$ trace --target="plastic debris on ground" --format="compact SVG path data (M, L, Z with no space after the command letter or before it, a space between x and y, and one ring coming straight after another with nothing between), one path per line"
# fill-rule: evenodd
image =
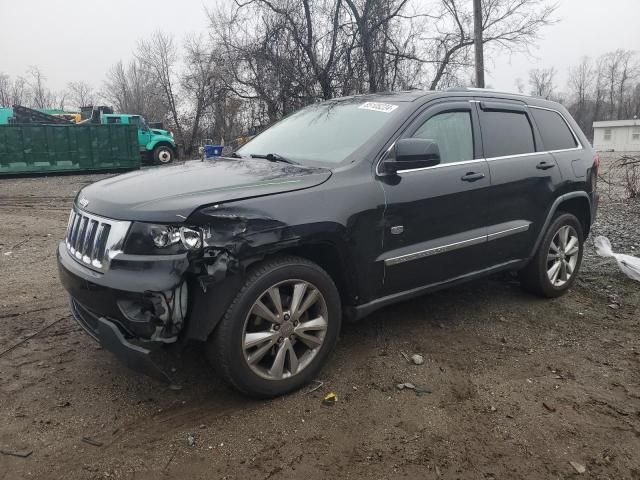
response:
M614 257L623 273L633 280L640 281L640 258L624 254L618 254L613 252L609 239L603 236L597 236L594 240L595 247L598 254L603 257Z
M338 399L337 395L333 392L328 392L324 397L322 401L322 404L328 406L332 406L336 403Z

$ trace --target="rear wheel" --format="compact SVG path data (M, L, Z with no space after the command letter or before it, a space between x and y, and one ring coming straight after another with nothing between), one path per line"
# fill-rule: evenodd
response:
M170 163L174 160L175 154L172 148L164 145L154 147L153 153L154 161L158 164L166 164Z
M244 393L258 397L271 397L281 395L299 388L311 380L319 372L336 343L341 321L341 308L339 294L330 276L316 264L301 258L293 257L284 257L265 262L253 270L208 342L207 351L209 359L225 380Z
M582 227L575 215L560 212L553 219L533 259L518 275L524 288L539 295L551 298L557 297L565 293L575 282L582 260L584 244Z

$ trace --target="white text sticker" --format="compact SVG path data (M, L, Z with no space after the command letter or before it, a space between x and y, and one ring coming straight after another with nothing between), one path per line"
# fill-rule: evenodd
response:
M357 108L362 109L371 110L385 113L389 113L395 110L399 106L397 105L390 104L375 102L366 102Z

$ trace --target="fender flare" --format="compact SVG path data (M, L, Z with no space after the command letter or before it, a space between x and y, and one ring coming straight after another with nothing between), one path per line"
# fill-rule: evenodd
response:
M573 198L584 198L587 200L589 207L589 219L593 218L591 213L592 211L592 204L591 199L587 193L583 191L574 191L561 195L555 200L547 214L545 221L541 229L530 253L530 257L533 257L538 249L553 217L561 204L566 201Z
M177 149L175 143L173 143L167 139L163 138L161 139L157 139L152 141L148 143L145 147L147 151L151 152L159 145L165 145L171 148L175 152Z

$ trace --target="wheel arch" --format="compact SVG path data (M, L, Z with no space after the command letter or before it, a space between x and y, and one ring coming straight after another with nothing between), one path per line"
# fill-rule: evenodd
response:
M176 146L170 142L166 140L159 140L150 142L146 145L147 152L148 151L152 152L155 148L161 146L165 146L171 148L175 153L176 151Z
M275 255L292 255L307 259L321 267L331 277L335 284L340 295L342 304L349 304L354 303L357 296L355 279L346 272L353 271L350 267L350 261L345 255L343 250L334 243L326 241L315 243L304 243L278 251Z
M186 338L204 341L212 334L245 281L250 272L265 262L277 257L288 256L296 256L310 261L316 264L326 271L336 285L343 306L355 303L357 297L356 292L356 281L346 272L355 272L350 266L349 260L339 246L331 241L304 243L237 260L241 267L232 272L227 270L219 281L204 288L201 282L193 281L191 287L192 296Z
M575 215L580 221L585 239L589 233L591 226L591 201L587 192L581 191L570 192L560 196L555 200L547 214L545 222L539 233L535 243L529 255L534 256L556 212L563 211Z

